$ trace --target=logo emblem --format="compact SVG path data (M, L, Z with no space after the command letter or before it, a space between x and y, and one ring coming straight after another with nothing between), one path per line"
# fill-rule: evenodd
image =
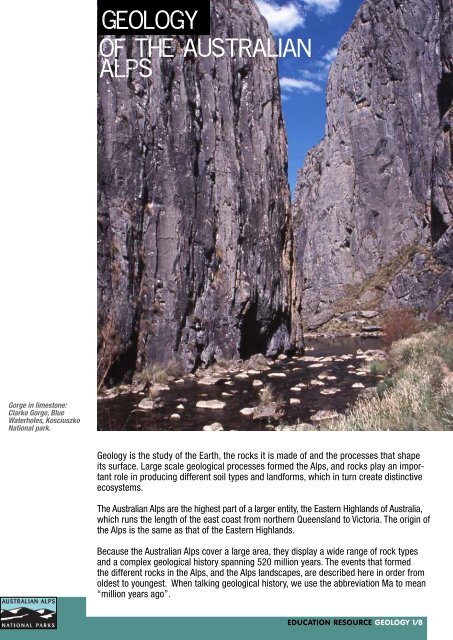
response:
M57 598L53 597L0 597L0 629L6 630L17 629L43 629L50 630L57 629Z

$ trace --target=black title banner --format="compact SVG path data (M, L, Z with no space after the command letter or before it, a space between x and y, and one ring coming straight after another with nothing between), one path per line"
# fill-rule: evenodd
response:
M149 35L210 35L210 0L199 0L195 1L185 0L136 0L131 7L131 0L98 0L98 34L102 36Z

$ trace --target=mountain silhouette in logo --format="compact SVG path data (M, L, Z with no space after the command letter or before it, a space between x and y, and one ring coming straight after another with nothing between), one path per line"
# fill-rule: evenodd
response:
M1 622L13 622L17 621L29 623L44 622L50 622L55 620L56 616L56 612L45 608L37 610L33 610L25 607L21 607L9 610L0 610L0 618Z

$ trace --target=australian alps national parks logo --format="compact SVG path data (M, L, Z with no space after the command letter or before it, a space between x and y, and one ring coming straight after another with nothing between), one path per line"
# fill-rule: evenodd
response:
M52 630L57 628L57 598L53 597L0 597L0 629L43 629Z

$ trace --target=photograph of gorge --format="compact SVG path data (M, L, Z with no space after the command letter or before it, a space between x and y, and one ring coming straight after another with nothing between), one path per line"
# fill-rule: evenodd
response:
M192 431L451 430L453 425L453 7L452 0L211 0L211 38L271 41L273 53L287 39L311 41L311 56L247 55L241 48L221 56L184 53L185 36L172 36L172 57L161 57L155 48L149 58L152 74L145 78L138 68L121 75L98 74L98 430ZM141 55L133 36L127 36L117 58L139 59ZM210 36L199 36L201 46Z

